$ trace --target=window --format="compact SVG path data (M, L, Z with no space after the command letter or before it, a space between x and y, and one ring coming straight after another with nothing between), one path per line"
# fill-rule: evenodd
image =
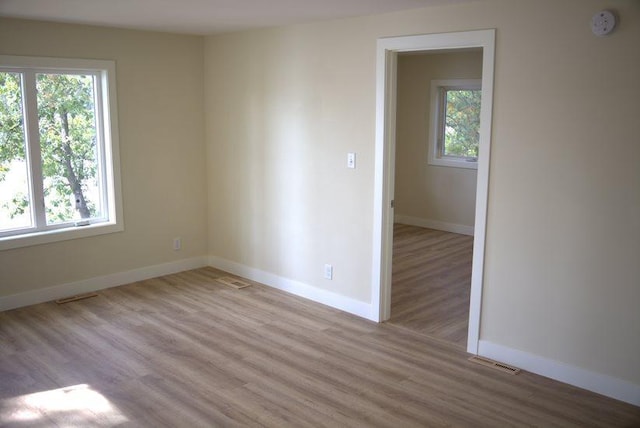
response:
M435 165L477 169L477 161L479 146L480 116L481 106L481 80L433 80L431 84L431 113L428 163Z
M123 230L120 199L115 90L115 67L112 61L79 60L0 56L0 249L10 248L106 233Z

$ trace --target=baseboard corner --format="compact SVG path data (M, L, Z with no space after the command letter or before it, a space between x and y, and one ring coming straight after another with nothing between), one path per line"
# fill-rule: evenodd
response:
M304 283L268 272L215 256L209 256L209 266L234 274L295 295L372 321L372 311L370 303L364 302L351 298Z
M438 230L453 233L462 234L470 236L474 236L474 226L470 226L445 222L434 220L403 215L394 215L394 222L402 224Z

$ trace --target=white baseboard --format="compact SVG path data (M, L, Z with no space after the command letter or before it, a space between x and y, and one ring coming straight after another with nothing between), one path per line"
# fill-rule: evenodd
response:
M238 263L214 256L211 256L209 260L210 266L266 285L305 298L373 321L371 304L357 300L309 285L298 281L283 277Z
M46 302L79 294L87 293L151 278L207 266L207 257L197 257L189 259L149 266L141 268L88 279L34 290L7 296L0 296L0 311Z
M432 229L461 234L472 236L474 235L474 227L465 225L443 222L434 220L401 215L394 215L394 222L397 223Z
M556 380L638 406L640 406L640 385L634 384L627 381L587 370L546 358L486 341L479 340L478 355L511 365Z

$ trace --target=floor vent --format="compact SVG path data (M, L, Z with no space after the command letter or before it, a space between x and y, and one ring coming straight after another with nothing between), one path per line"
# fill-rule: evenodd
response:
M249 287L251 284L240 279L232 277L221 277L216 279L218 282L236 289L241 289L247 287Z
M478 356L469 357L469 361L488 367L490 367L501 371L507 373L514 375L518 374L521 370L518 368L513 367L493 360Z
M85 293L87 294L82 294L56 300L54 301L58 304L64 304L72 302L86 299L94 297L96 297L99 295L96 293Z

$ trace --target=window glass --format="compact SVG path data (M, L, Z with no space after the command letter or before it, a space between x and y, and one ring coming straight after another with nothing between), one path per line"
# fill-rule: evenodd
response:
M100 175L100 165L97 138L95 91L94 75L58 74L38 73L36 77L38 115L43 182L43 187L47 224L53 224L102 217Z
M444 143L442 149L442 156L472 159L477 159L478 155L480 123L481 90L473 90L449 89L445 91L444 122Z
M23 110L22 81L20 73L6 72L0 72L0 231L19 229L32 226L32 216L30 202L29 177L27 163L27 153L25 140Z

